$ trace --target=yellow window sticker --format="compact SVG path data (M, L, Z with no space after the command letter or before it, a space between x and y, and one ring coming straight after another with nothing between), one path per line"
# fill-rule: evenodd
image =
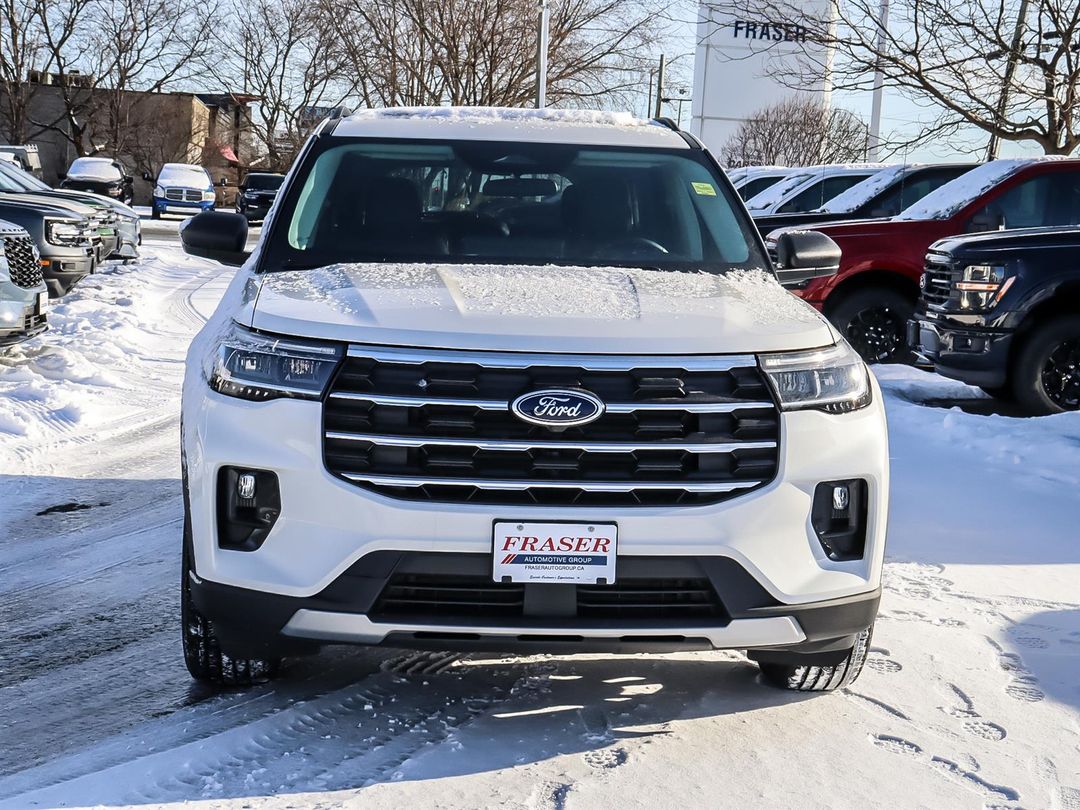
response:
M716 190L712 184L705 182L692 182L691 185L697 195L715 197L716 195Z

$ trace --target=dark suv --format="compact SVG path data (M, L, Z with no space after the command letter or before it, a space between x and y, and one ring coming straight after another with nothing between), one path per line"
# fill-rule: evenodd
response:
M269 173L250 173L239 188L236 200L236 212L243 215L249 222L264 220L284 180L284 175Z
M921 283L922 295L908 333L913 346L931 361L940 374L979 386L992 395L1013 398L1030 413L1050 413L1080 409L1080 227L1016 230L945 239L931 245Z

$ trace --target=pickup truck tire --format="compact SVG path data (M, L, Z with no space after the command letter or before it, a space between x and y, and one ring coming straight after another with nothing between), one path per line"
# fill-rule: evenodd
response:
M764 683L788 690L804 692L829 692L850 685L858 678L864 667L872 636L873 626L859 633L854 645L843 660L836 664L823 666L801 665L790 665L775 663L763 663L759 665Z
M1016 400L1026 411L1038 415L1080 410L1080 315L1065 315L1052 319L1034 329L1023 342L1012 366L1011 383Z
M839 331L868 363L910 363L914 356L907 345L906 332L907 322L913 314L915 302L898 291L884 287L866 287L847 294L829 311L829 318Z
M190 674L196 680L222 687L241 688L268 681L276 676L280 667L280 660L249 659L230 656L221 650L211 622L198 611L192 602L190 591L188 543L189 530L185 519L185 545L182 564L181 603L182 638L185 663Z

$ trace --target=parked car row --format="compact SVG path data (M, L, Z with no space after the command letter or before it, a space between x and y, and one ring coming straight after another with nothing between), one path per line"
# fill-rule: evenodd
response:
M999 160L973 167L962 164L886 167L809 213L754 216L775 261L784 269L776 248L782 234L810 228L828 237L840 248L839 271L803 272L788 288L823 312L858 351L870 362L905 362L921 358L947 376L978 385L993 396L1012 398L1029 413L1047 413L1080 409L1080 160L1052 158ZM782 185L796 186L784 178L764 193L775 199Z

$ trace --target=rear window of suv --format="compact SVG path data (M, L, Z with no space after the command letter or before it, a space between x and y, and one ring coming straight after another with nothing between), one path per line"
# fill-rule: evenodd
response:
M307 160L282 209L283 214L268 244L267 265L273 268L315 267L338 263L379 261L650 266L720 272L735 267L766 266L748 221L710 163L698 150L643 149L536 143L365 140L335 143Z

